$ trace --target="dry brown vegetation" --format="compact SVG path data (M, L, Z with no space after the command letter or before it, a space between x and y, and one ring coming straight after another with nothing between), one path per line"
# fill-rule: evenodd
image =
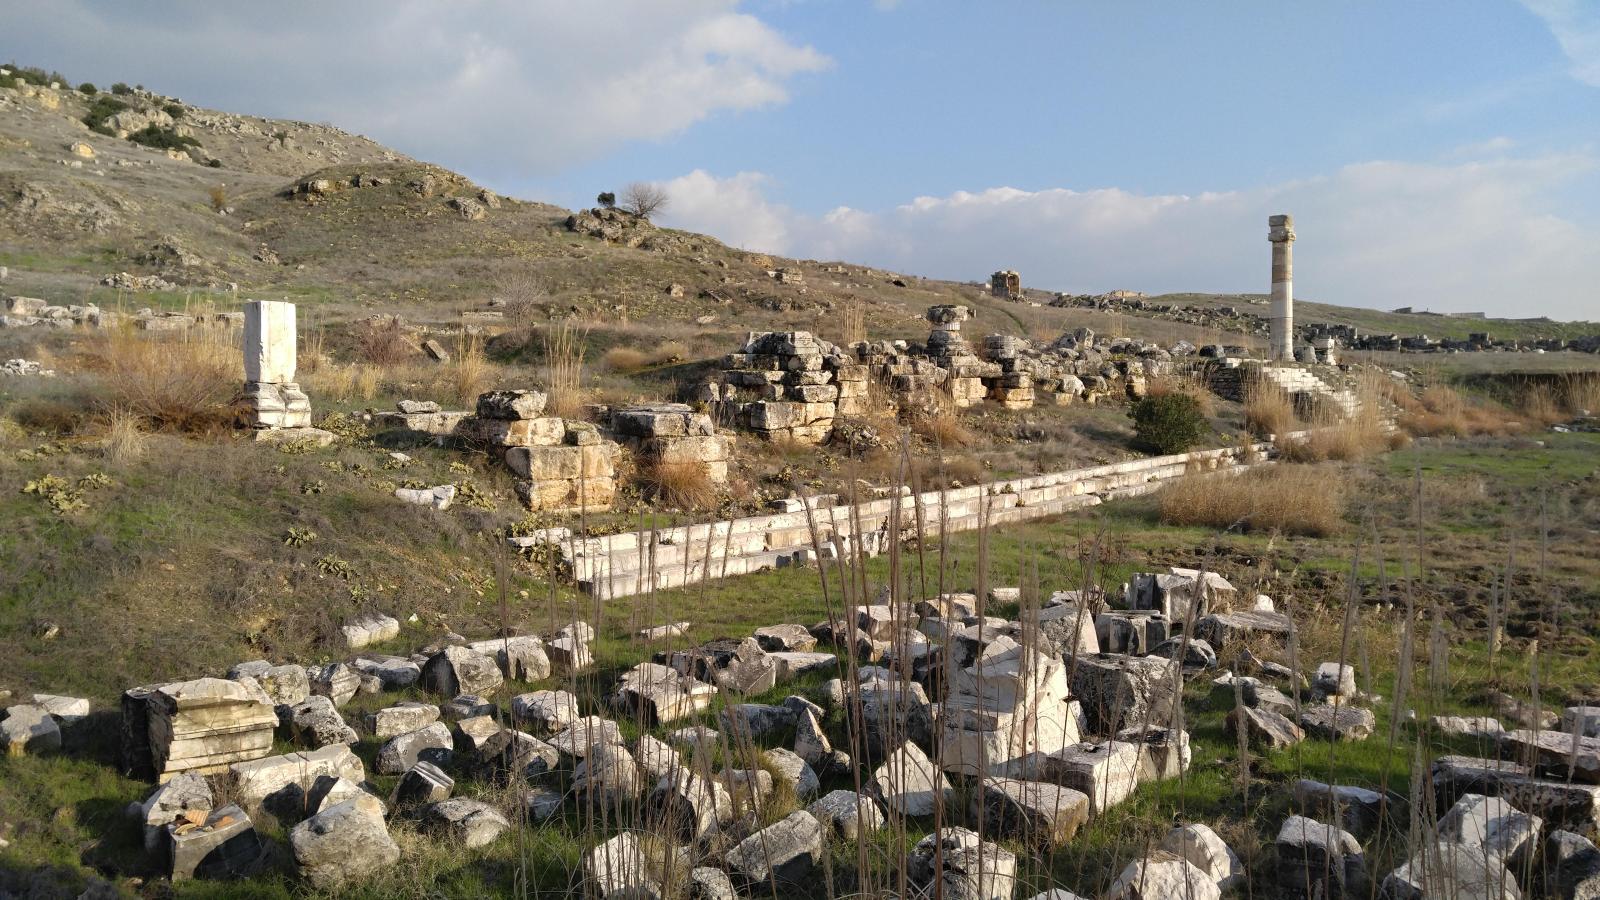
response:
M1245 387L1245 422L1250 432L1260 437L1283 434L1296 430L1297 421L1293 404L1289 396L1282 390L1263 381L1255 381Z
M564 323L548 326L541 330L541 342L544 356L545 384L548 395L548 408L551 414L567 418L576 418L584 405L583 376L586 334L572 324Z
M1159 397L1175 394L1186 395L1196 401L1202 415L1209 417L1216 414L1216 396L1211 390L1205 378L1198 374L1170 374L1148 379L1146 386L1146 395L1150 397Z
M913 416L909 424L913 433L922 437L938 448L958 448L970 446L976 439L974 434L962 421L958 413L948 406L942 405L935 410L919 413Z
M638 479L647 494L665 505L682 509L703 509L715 505L717 498L716 486L710 480L703 466L693 463L667 463L653 463L640 468Z
M391 366L396 365L415 355L416 351L402 321L397 317L388 317L382 321L369 324L357 334L357 354L366 362L381 366Z
M1322 537L1338 532L1342 526L1346 497L1346 476L1336 465L1270 465L1235 474L1193 473L1160 490L1160 515L1163 523L1252 531L1278 531L1283 533Z
M228 404L243 378L242 362L229 330L194 329L184 335L164 339L147 336L129 329L112 329L89 344L81 361L84 368L101 376L94 400L104 412L136 417L147 429L178 432L206 432L225 427L230 420Z
M680 362L690 357L691 351L684 343L674 340L668 340L662 342L649 352L633 347L615 347L607 351L601 358L602 365L609 371L619 373L632 373L649 367Z

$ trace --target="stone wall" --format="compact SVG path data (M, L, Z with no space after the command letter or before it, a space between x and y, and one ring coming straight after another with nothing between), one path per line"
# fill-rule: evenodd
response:
M698 581L811 562L815 554L811 529L814 525L825 556L852 551L857 542L868 556L886 551L892 540L915 535L919 512L925 536L976 529L983 523L999 526L1051 516L1156 489L1164 481L1197 470L1241 470L1247 465L1239 449L1228 448L1141 459L1084 469L1045 474L954 489L864 501L855 505L813 504L810 514L798 500L794 511L578 540L560 532L512 541L530 545L545 541L557 543L571 574L584 591L606 598L628 596L691 584ZM1263 458L1272 447L1264 443L1252 448ZM901 535L890 534L897 508Z
M547 395L535 390L498 390L480 395L475 415L462 419L456 427L457 436L498 453L518 478L517 495L531 511L607 511L615 498L620 445L604 437L594 424L544 415Z

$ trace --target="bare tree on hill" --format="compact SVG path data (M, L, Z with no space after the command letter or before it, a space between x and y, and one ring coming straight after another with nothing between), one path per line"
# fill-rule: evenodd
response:
M655 184L644 182L635 182L628 185L622 195L620 204L623 209L639 217L648 218L668 206L669 197L665 189Z

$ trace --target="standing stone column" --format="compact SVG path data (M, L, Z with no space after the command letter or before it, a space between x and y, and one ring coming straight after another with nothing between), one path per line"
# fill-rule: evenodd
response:
M311 410L308 398L295 382L296 356L296 307L291 302L246 301L243 346L245 380L243 391L233 404L239 427L258 429L305 429L311 425Z
M1292 271L1292 244L1296 237L1291 214L1269 216L1269 240L1272 246L1271 265L1271 305L1269 358L1275 361L1294 361L1294 351Z

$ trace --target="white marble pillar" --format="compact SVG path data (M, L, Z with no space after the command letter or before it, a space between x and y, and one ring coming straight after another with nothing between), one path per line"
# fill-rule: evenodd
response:
M1295 239L1292 216L1284 214L1269 216L1269 240L1272 246L1271 265L1271 306L1269 359L1293 361L1294 351L1292 269L1292 244Z

